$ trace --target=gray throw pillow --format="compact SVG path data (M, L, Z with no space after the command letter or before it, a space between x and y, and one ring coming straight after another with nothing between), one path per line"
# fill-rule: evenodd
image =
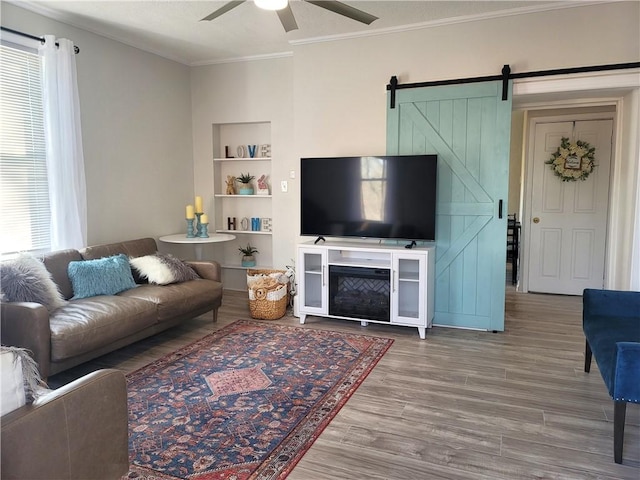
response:
M67 304L62 296L43 262L28 253L21 253L15 258L0 263L0 288L2 292L2 300L10 302L34 302L45 306L50 312Z

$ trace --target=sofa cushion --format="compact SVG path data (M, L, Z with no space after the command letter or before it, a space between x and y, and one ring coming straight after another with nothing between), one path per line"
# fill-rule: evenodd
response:
M135 298L152 302L158 306L158 322L170 320L177 316L187 315L193 312L214 308L220 305L222 294L222 283L212 280L199 279L190 281L162 286L153 284L141 285L134 289L119 293L119 297Z
M33 302L41 304L51 311L62 306L66 303L43 262L29 254L23 253L13 259L5 261L0 264L0 283L3 299L10 302Z
M55 311L50 318L51 340L51 359L55 362L86 353L133 334L157 323L156 308L154 303L139 299L116 296L96 296L88 298L70 301L66 306Z
M198 274L186 263L170 254L157 253L135 258L130 258L130 262L134 269L138 271L139 276L146 278L150 283L160 285L167 285L172 283L183 282L200 278Z
M127 256L123 254L119 254L111 257L107 257L94 260L86 260L75 262L70 262L68 267L69 277L73 286L74 295L74 299L85 298L100 295L114 295L122 291L136 287L131 271Z
M64 298L68 300L73 297L73 289L68 274L68 264L72 261L80 261L82 258L78 250L68 249L67 250L45 253L42 259L45 266L50 273L54 282L55 282Z
M152 254L157 251L157 246L154 238L144 238L128 241L90 246L80 250L80 253L85 260L95 259L120 254L124 254L130 257L137 257Z

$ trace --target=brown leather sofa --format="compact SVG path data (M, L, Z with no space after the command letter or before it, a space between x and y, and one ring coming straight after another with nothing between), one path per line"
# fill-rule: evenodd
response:
M33 404L25 405L1 417L1 463L2 479L57 480L103 480L120 478L127 473L129 467L128 450L128 429L126 381L123 373L117 370L99 370L66 385L40 398Z
M45 255L43 261L63 296L68 300L68 304L49 313L41 304L26 302L1 302L0 307L0 337L3 345L22 347L30 350L38 364L41 376L45 378L172 327L187 319L193 318L209 311L213 311L213 321L217 321L217 312L222 300L221 267L216 261L193 261L187 262L201 278L180 283L161 285L143 283L134 288L115 295L103 295L73 300L73 289L67 273L69 262L101 258L123 253L131 258L154 254L158 249L153 237L128 241L88 247L82 250L63 250Z

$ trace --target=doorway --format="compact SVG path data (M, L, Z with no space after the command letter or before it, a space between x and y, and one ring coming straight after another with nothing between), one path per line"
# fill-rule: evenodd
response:
M575 295L581 295L585 288L603 289L609 191L610 169L613 144L613 117L606 113L602 118L588 118L580 115L569 119L546 117L531 120L528 154L531 176L531 187L527 201L530 213L528 228L529 257L528 266L528 288L529 292ZM589 176L583 179L572 180L568 173L582 173L581 164L587 163L587 159L568 155L562 169L565 177L558 176L550 164L546 163L559 148L564 140L566 146L584 142L596 149L595 166ZM576 160L574 165L568 163L570 159Z
M513 88L514 118L516 113L522 113L525 120L513 131L519 133L513 137L528 142L527 127L534 113L540 116L558 116L567 114L567 110L598 109L607 109L612 112L615 140L612 159L609 198L609 217L607 222L606 241L607 246L605 264L604 289L630 289L638 270L632 260L637 256L638 247L633 243L638 234L638 225L636 217L636 198L640 192L640 165L638 161L640 149L640 134L637 127L640 116L640 77L637 70L615 72L596 72L589 74L515 80ZM512 155L513 161L519 161L522 169L520 180L520 197L522 205L519 211L522 220L521 267L520 281L517 288L518 292L528 292L528 277L529 247L527 239L530 216L530 206L526 202L531 187L530 182L531 175L525 154L528 150L526 143L520 150L519 155Z
M521 273L517 291L571 295L581 295L584 288L605 288L608 243L610 239L610 190L615 143L616 104L558 109L532 109L524 114L522 128L522 168L521 203L522 236ZM595 148L596 166L586 180L564 181L556 175L549 164L545 164L560 146L563 137L574 143L580 140Z

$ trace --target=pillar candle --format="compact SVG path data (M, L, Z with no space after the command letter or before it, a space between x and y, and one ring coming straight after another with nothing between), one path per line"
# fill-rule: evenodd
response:
M209 217L205 214L204 213L201 217L201 223L203 224L207 224L209 223L208 218Z
M195 199L195 213L201 213L203 212L203 208L202 197L200 196L196 196Z
M187 205L186 208L186 218L188 219L192 219L195 217L194 210L194 206L192 205Z

